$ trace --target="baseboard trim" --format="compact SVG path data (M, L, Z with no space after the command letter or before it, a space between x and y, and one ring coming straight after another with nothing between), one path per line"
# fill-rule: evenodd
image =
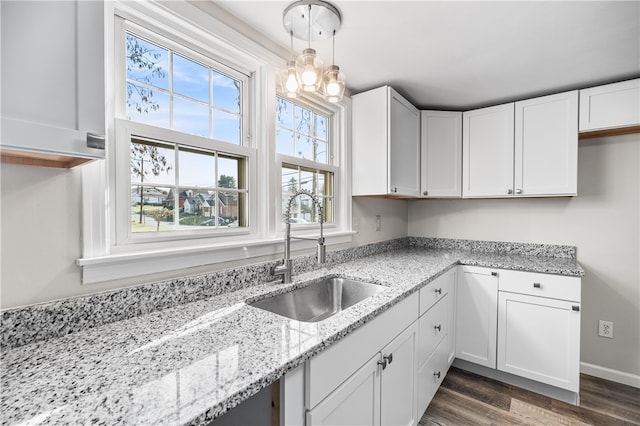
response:
M580 368L581 373L604 379L638 388L640 388L640 375L636 375L588 363L582 362L581 361Z

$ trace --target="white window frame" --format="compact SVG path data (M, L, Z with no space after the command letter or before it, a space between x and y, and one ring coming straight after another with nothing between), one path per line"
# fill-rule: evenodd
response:
M183 240L184 244L153 243L117 245L113 212L117 201L111 192L117 174L112 169L115 158L112 145L117 132L132 132L139 123L116 121L115 80L107 78L107 160L98 160L82 167L83 221L82 257L76 262L82 269L82 284L127 279L152 274L162 280L169 275L180 276L183 269L229 262L251 263L248 259L267 256L274 259L283 256L281 216L281 158L275 152L275 123L276 79L285 59L277 53L265 49L261 43L249 38L244 34L256 35L250 27L242 28L242 33L226 24L227 16L213 5L184 2L118 2L105 2L106 54L107 76L114 75L116 15L137 23L167 38L180 34L186 47L209 55L214 52L213 59L252 75L250 97L246 105L252 118L249 131L250 143L244 147L251 151L248 188L250 200L249 234L243 235L226 235L215 238L198 238ZM341 176L334 174L335 224L324 232L328 245L350 243L355 233L351 231L350 114L350 100L347 96L341 103L327 104L318 97L304 95L305 100L333 113L332 131L334 164ZM291 250L311 249L314 243L295 239ZM317 233L312 225L308 231ZM129 160L126 165L129 180Z
M344 217L341 213L348 201L344 201L340 196L342 193L345 167L341 163L343 154L340 148L345 143L340 134L340 124L341 108L335 106L333 107L326 102L321 103L315 98L308 96L300 96L294 99L288 99L285 95L278 93L279 97L305 108L326 116L328 120L328 146L327 163L322 163L298 157L277 153L275 162L278 176L278 192L275 197L280 201L276 206L276 229L278 233L283 233L285 228L282 218L284 213L282 209L282 164L288 164L318 170L327 171L333 173L333 186L332 191L334 209L332 222L323 224L325 232L331 233L344 228ZM311 223L307 224L291 224L293 232L300 231L303 235L308 234L312 231L317 231L320 227L318 223Z

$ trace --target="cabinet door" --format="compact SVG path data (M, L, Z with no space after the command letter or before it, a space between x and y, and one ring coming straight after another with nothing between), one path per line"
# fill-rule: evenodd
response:
M464 154L463 169L463 197L497 197L510 196L513 192L514 138L514 103L502 105L470 111L463 113L463 150Z
M578 109L578 91L564 93L516 102L515 107L515 195L526 196L577 195Z
M396 92L390 88L389 111L389 144L388 148L389 164L389 193L394 195L419 196L419 168L420 154L419 149L420 137L419 133L420 123L419 111L411 104Z
M640 125L640 79L626 81L580 90L580 109L579 128L580 132Z
M414 425L418 423L417 412L416 367L417 341L418 326L416 321L381 351L382 355L388 362L381 375L381 425Z
M498 369L517 375L575 392L579 391L580 310L579 303L506 292L500 292L499 300L498 347Z
M421 197L461 197L462 193L462 112L434 111L421 111Z
M87 148L87 132L104 135L105 131L104 24L104 3L100 1L26 1L2 1L1 6L2 37L1 59L2 67L2 148L6 149L92 158L104 158L104 149Z
M380 425L380 375L382 370L378 364L381 355L377 354L314 408L307 412L307 419L306 424L310 426L319 425L368 425L375 426Z
M458 270L456 322L456 357L471 362L492 368L496 368L496 347L498 280L496 273L495 277L490 270L482 268L462 267Z

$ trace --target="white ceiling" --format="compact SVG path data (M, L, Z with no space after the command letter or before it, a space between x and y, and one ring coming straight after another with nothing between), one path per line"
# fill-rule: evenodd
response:
M356 93L387 84L395 88L420 108L466 109L625 79L640 75L640 1L559 1L537 2L506 1L496 2L472 1L387 1L335 0L333 4L342 12L342 26L336 36L336 63L346 73L348 90ZM214 2L287 52L291 39L282 24L282 12L292 2L271 0L256 1L225 0ZM311 43L328 66L331 59L331 40ZM294 45L297 55L306 45L305 41L295 40Z

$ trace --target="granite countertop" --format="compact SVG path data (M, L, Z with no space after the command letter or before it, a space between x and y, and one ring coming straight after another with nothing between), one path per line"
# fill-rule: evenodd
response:
M499 268L577 276L584 274L574 258L555 258L407 248L332 265L296 276L292 284L262 284L67 335L3 351L0 360L2 366L0 420L4 424L205 424L256 393L286 373L459 263ZM342 276L387 285L386 290L326 320L316 323L298 322L249 306L245 302L273 292L282 292L303 282L328 275Z

